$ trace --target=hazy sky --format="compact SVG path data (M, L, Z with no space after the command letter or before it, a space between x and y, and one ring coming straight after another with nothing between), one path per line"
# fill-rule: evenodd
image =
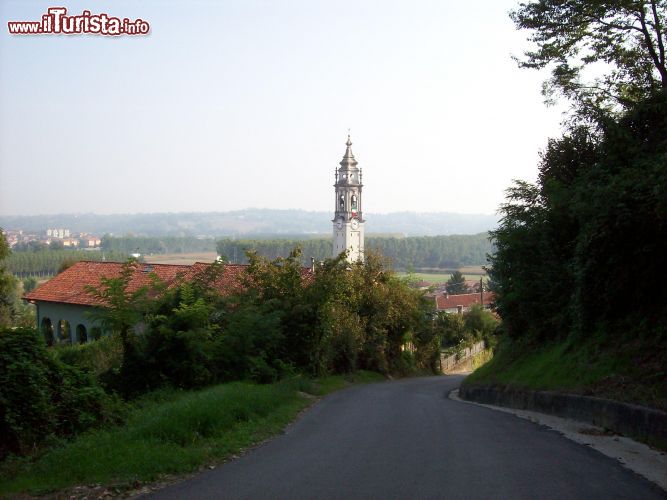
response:
M379 0L69 1L0 1L0 213L4 215L79 212L114 213L236 210L248 207L333 210L333 173L344 152L347 129L351 129L354 153L364 171L364 207L367 212L414 211L492 213L503 200L503 192L514 178L535 180L539 148L559 132L560 111L543 105L539 87L545 75L518 69L509 56L525 49L525 33L516 32L507 14L518 1ZM7 21L38 20L52 5L65 6L72 15L84 10L149 21L152 30L148 36L107 37L91 35L16 36L8 34Z

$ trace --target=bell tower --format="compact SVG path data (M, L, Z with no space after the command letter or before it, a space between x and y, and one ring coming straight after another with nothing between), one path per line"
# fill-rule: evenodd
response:
M364 220L362 214L362 171L358 166L351 149L352 142L349 135L346 143L347 149L339 167L335 171L335 210L333 222L333 257L337 256L344 251L348 252L347 259L351 262L364 261Z

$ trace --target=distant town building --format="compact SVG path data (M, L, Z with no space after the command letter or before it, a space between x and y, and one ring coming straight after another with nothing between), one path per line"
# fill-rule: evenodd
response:
M487 310L495 300L495 295L493 292L485 291L484 292L453 295L445 293L439 294L435 296L436 306L437 310L443 312L460 314L469 310L475 304L480 304Z
M21 243L24 239L23 231L21 230L16 231L10 230L3 230L3 234L7 243L10 248L14 247L16 244Z
M64 238L62 241L64 247L78 247L80 242L79 243L79 239L73 238Z
M47 229L46 233L47 237L55 238L60 239L69 238L70 236L70 229Z
M86 245L87 247L92 248L99 247L101 244L101 239L98 237L89 236L84 239L84 240L87 244Z

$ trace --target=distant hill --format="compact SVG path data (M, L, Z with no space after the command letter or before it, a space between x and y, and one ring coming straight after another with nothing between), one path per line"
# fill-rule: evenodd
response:
M264 236L305 237L330 233L332 213L327 212L263 209L249 209L226 212L124 214L107 215L89 214L70 214L27 216L0 216L0 227L7 229L22 229L26 231L44 231L48 228L67 228L75 232L122 235L131 234L151 236L199 236L218 237L223 236L260 238ZM365 213L367 234L383 234L414 236L464 234L474 234L487 231L497 226L496 215L474 214L397 212L386 214Z

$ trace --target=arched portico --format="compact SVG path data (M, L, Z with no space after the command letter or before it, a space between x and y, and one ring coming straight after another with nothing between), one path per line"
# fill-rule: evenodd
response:
M40 328L45 340L47 346L51 346L55 343L54 332L54 328L50 318L48 317L43 317L41 321Z

